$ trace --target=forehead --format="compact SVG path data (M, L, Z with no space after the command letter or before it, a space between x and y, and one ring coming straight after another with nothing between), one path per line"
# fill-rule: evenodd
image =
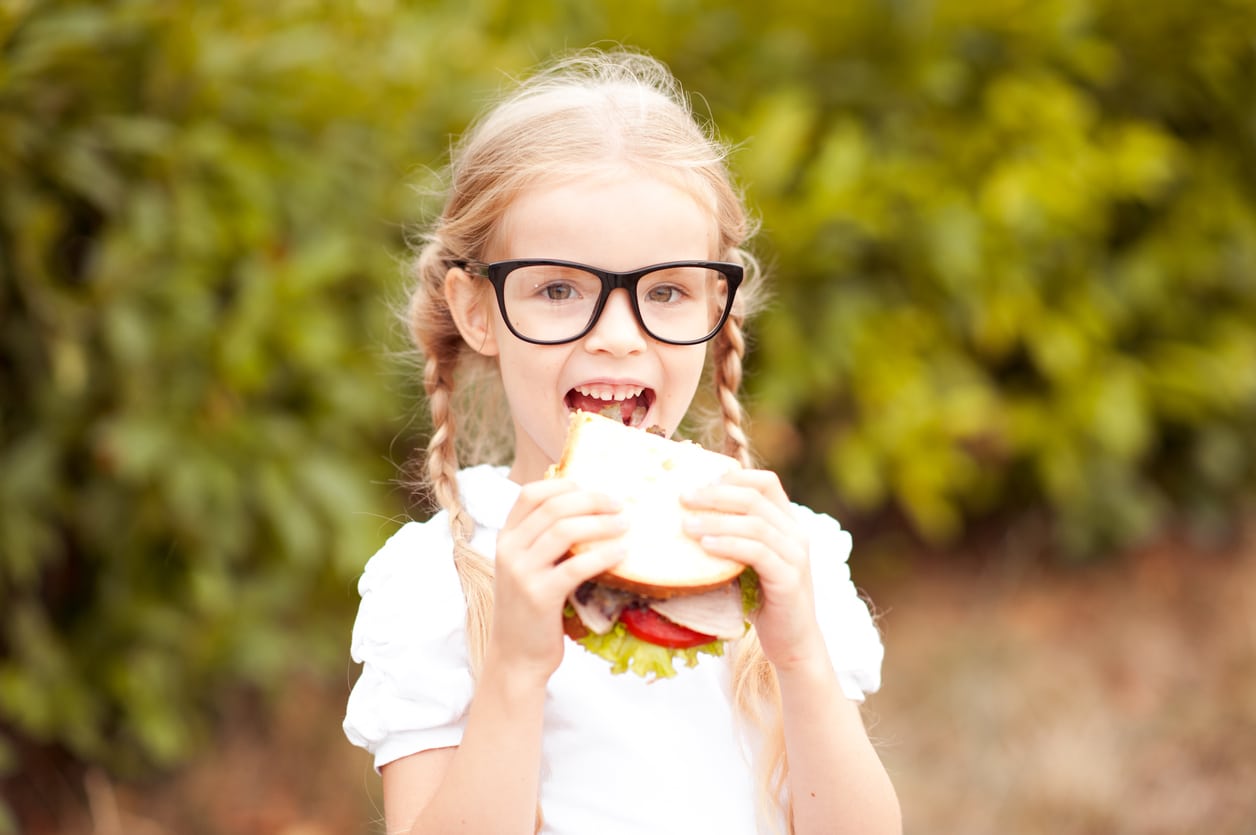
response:
M627 270L671 260L707 260L716 259L717 226L714 212L690 191L666 180L626 170L554 183L542 181L520 193L507 207L487 260L514 258L552 258L575 261L606 269Z

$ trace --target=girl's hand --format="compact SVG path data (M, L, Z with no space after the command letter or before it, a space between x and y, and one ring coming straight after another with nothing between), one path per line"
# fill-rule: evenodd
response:
M794 517L788 497L775 474L764 470L737 470L717 484L696 490L683 499L690 512L685 519L685 532L698 539L707 552L734 560L754 568L760 580L762 606L751 618L768 659L781 671L827 657L815 612L808 539Z
M561 661L563 653L562 612L566 599L579 584L620 562L625 555L621 545L602 541L621 535L627 526L618 503L609 496L580 489L573 483L562 478L534 482L524 486L497 539L494 615L488 653L493 659L547 679ZM571 558L563 559L577 542L592 546Z

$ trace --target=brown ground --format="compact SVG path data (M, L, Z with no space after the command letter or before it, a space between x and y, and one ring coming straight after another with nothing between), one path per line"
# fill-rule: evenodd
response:
M909 833L1128 835L1253 835L1256 831L1256 538L1223 554L1203 554L1165 544L1133 555L1120 563L1056 573L965 576L918 569L910 581L883 594L890 609L882 621L889 653L884 691L869 704L879 721L873 730L903 801Z
M888 649L883 692L870 700L867 715L900 794L908 833L1132 835L1254 835L1256 831L1256 536L1221 553L1204 554L1166 544L1094 568L989 570L954 561L921 560L892 580L876 580L870 590L880 610ZM381 833L377 779L365 755L345 743L338 727L347 685L294 685L290 709L266 729L242 719L197 765L159 785L117 785L97 773L75 786L48 787L46 805L57 825L27 828L35 835L326 835Z

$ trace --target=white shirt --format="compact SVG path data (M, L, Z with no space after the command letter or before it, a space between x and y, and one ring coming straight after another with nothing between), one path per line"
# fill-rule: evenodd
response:
M638 835L644 833L760 835L756 818L757 774L748 754L754 746L737 727L729 690L729 657L701 656L696 668L677 664L677 677L650 682L630 672L613 676L606 661L566 640L564 659L548 682L542 745L540 799L546 835ZM460 744L472 691L465 632L465 603L452 560L452 541L444 511L427 522L404 524L368 562L359 583L361 603L353 631L352 658L365 666L350 695L343 729L350 740L374 754L376 768L412 753ZM844 694L856 701L879 688L883 646L868 609L849 578L850 536L830 517L795 505L795 515L809 533L818 619ZM477 524L472 547L492 559L497 535L520 491L503 467L478 466L458 474L463 501Z

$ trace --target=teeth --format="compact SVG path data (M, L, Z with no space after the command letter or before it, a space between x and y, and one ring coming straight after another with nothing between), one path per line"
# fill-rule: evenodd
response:
M621 401L638 397L644 392L644 387L632 388L619 388L603 385L577 386L575 390L584 396L605 401Z

